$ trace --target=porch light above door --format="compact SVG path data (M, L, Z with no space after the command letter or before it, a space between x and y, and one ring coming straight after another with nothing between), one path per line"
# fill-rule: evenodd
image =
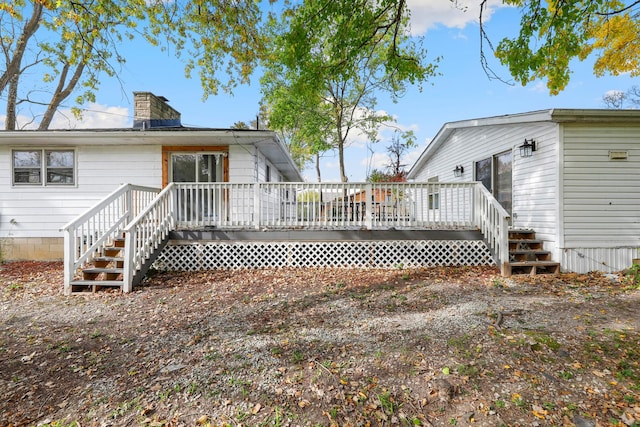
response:
M464 171L464 169L462 165L457 165L453 171L455 177L460 177L463 175Z
M520 152L520 156L523 157L531 157L532 153L536 151L536 141L533 139L526 139L525 137L524 144L520 146L519 145Z

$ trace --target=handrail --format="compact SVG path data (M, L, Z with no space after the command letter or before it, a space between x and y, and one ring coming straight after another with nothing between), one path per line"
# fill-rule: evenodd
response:
M68 223L61 227L59 231L64 231L69 228L92 217L94 212L109 204L112 201L124 193L132 190L146 192L157 192L158 189L151 187L141 186L129 184L122 184L122 185L94 205L85 212L81 214Z
M92 256L116 238L121 237L120 233L124 227L151 199L160 190L149 187L138 186L129 184L123 184L84 213L80 215L61 228L64 236L64 284L65 294L71 294L71 283L76 272L81 266L90 261Z
M473 213L471 208L476 183L316 183L270 182L266 183L196 183L177 183L175 188L177 201L176 210L177 226L186 228L211 227L222 228L287 229L291 228L322 229L364 228L369 229L402 228L439 228L443 226L460 229L469 229L475 227Z
M136 273L153 253L157 249L168 234L174 227L175 222L174 211L174 183L171 183L161 191L153 201L144 209L124 228L125 240L125 247L123 281L124 281L123 292L128 292L132 290L133 279Z
M502 274L506 275L506 266L509 261L508 225L510 220L510 215L486 188L482 183L477 182L476 214L477 216L475 221L486 240L489 247L493 252L498 266Z

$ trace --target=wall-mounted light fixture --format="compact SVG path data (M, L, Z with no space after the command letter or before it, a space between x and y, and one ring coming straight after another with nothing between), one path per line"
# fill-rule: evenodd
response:
M462 165L457 165L453 171L455 177L460 177L463 175L464 171L464 169Z
M532 153L536 151L536 141L533 139L526 139L525 137L524 144L519 147L521 157L531 157Z

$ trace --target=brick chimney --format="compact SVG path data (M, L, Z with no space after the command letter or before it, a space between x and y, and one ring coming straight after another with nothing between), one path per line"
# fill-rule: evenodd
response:
M133 128L142 129L166 127L177 127L181 126L181 117L180 113L168 105L168 100L162 96L157 96L149 92L134 92L134 117Z

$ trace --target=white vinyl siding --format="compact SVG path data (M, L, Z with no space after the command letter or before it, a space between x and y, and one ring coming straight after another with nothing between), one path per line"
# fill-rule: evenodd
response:
M626 247L620 248L568 248L562 251L561 257L557 259L561 262L563 270L581 273L585 273L593 271L614 272L618 272L631 267L633 259L640 258L640 251L636 248Z
M234 183L250 183L255 182L255 160L254 152L255 148L252 146L247 146L231 145L229 148L229 182Z
M518 148L514 151L513 198L512 225L516 228L531 228L535 230L537 238L544 241L545 249L555 251L558 247L558 223L559 215L558 210L559 196L558 147L559 129L558 124L548 123L543 125L526 129L518 142L518 146L524 144L524 137L536 139L536 151L528 158L522 158Z
M11 187L10 167L0 168L0 238L13 237L61 237L60 229L63 225L95 204L123 183L157 187L161 187L161 151L159 147L149 146L140 147L116 146L84 146L76 148L77 164L77 183L75 187L63 186L27 186ZM11 165L11 149L3 146L0 150L0 164Z
M564 170L563 182L564 248L599 248L636 247L640 246L640 126L616 126L611 124L606 126L586 125L565 125L563 130L564 134L564 150L563 154ZM609 150L628 151L628 160L609 160Z
M469 127L455 130L444 144L437 150L416 175L415 181L422 182L433 176L439 176L440 182L466 182L474 180L474 163L513 149L513 211L512 223L513 227L529 227L535 229L538 237L544 240L549 248L556 247L558 194L558 149L557 145L558 133L557 124L550 123L528 123ZM526 137L536 139L537 149L530 158L520 158L518 147L523 144ZM463 165L465 174L458 178L454 177L455 165Z

